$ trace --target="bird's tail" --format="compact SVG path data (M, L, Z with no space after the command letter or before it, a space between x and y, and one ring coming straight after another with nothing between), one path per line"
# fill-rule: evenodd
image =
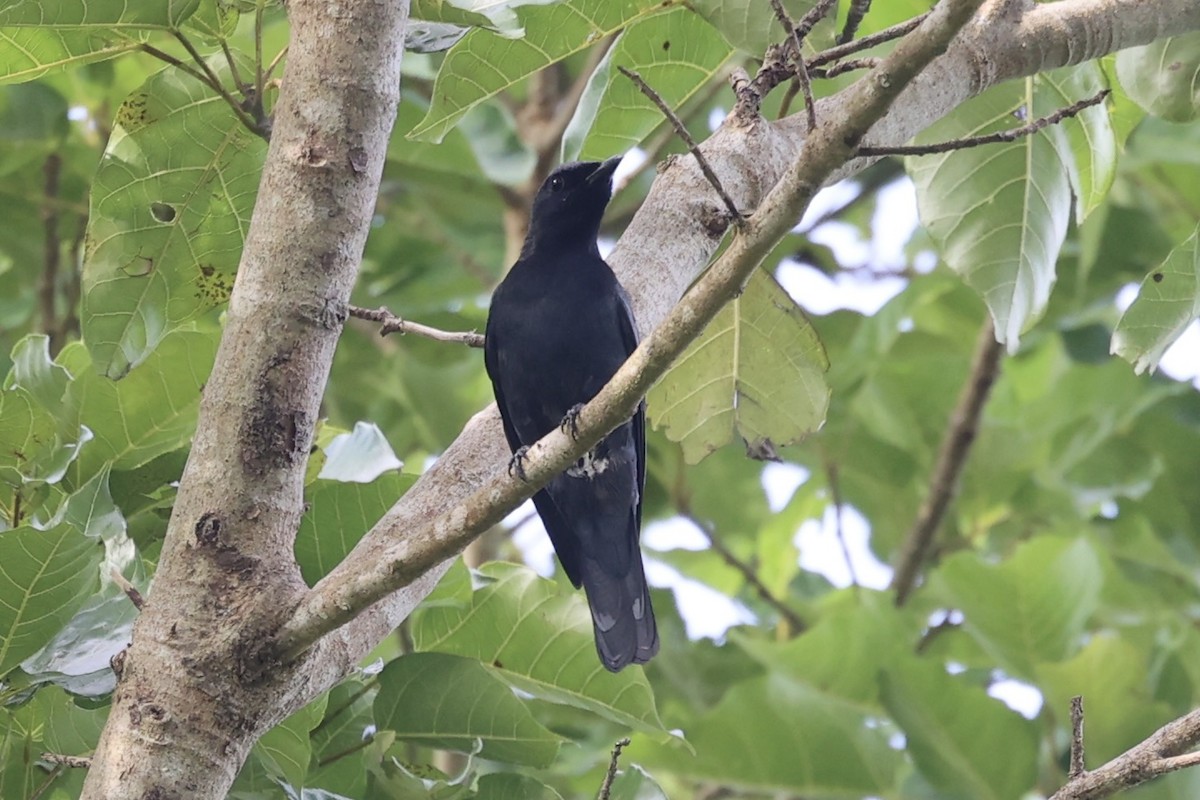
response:
M601 661L608 670L616 672L631 663L646 663L658 652L660 643L640 553L635 553L625 575L614 575L605 569L595 560L584 556L582 562L582 583L586 592L593 620L596 646Z

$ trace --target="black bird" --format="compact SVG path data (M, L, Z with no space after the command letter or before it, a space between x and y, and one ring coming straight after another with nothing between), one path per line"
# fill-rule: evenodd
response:
M620 158L602 162L569 163L554 170L541 186L533 202L529 231L518 259L493 295L486 329L485 362L514 457L510 468L520 472L524 449L558 426L572 427L580 405L592 399L634 350L638 340L628 296L598 251L597 236L602 216L611 196L611 178ZM643 403L632 417L533 497L534 502L566 574L576 588L584 586L592 615L597 649L603 665L614 673L630 663L646 663L658 650L659 642L639 546L645 467L645 420Z

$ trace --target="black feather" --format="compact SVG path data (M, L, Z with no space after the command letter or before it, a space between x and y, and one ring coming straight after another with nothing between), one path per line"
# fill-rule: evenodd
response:
M565 164L548 177L535 197L529 231L520 256L494 294L486 328L485 359L509 444L514 451L537 441L559 425L574 406L591 400L638 345L636 330L627 295L599 253L596 241L600 222L611 195L611 176L619 160ZM585 589L593 619L597 650L605 667L615 672L630 663L646 663L658 650L659 642L638 543L645 478L645 406L640 406L634 417L607 436L591 452L535 495L533 500L569 580Z

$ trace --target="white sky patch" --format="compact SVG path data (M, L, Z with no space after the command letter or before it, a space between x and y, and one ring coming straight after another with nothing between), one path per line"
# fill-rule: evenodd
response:
M768 463L763 470L761 480L771 513L778 513L789 503L798 488L809 479L810 473L805 467L788 463Z
M652 558L647 558L645 562L647 579L651 585L662 588L669 588L674 592L677 604L683 618L689 639L710 638L720 640L730 627L741 624L751 624L757 621L755 615L742 604L699 582L686 577L675 568Z
M821 520L808 520L800 526L793 540L800 554L799 563L804 569L821 574L834 585L840 588L852 585L851 574L846 557L837 539L837 523L835 509L830 505ZM891 581L893 572L891 568L877 560L868 547L870 528L864 516L850 505L842 504L842 528L850 561L859 585L875 589L886 589Z
M989 696L1002 701L1011 709L1027 719L1034 719L1039 714L1044 702L1043 696L1038 689L1027 683L1009 678L1005 678L992 684L988 689Z

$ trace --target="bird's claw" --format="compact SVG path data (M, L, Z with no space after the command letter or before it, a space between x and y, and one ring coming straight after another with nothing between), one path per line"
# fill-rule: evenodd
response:
M560 429L571 436L573 440L577 440L579 436L578 419L585 404L579 403L569 409L563 419L560 425Z
M508 473L511 477L515 473L518 478L522 481L527 481L527 477L524 469L523 462L528 453L529 447L523 446L513 453L508 466Z

